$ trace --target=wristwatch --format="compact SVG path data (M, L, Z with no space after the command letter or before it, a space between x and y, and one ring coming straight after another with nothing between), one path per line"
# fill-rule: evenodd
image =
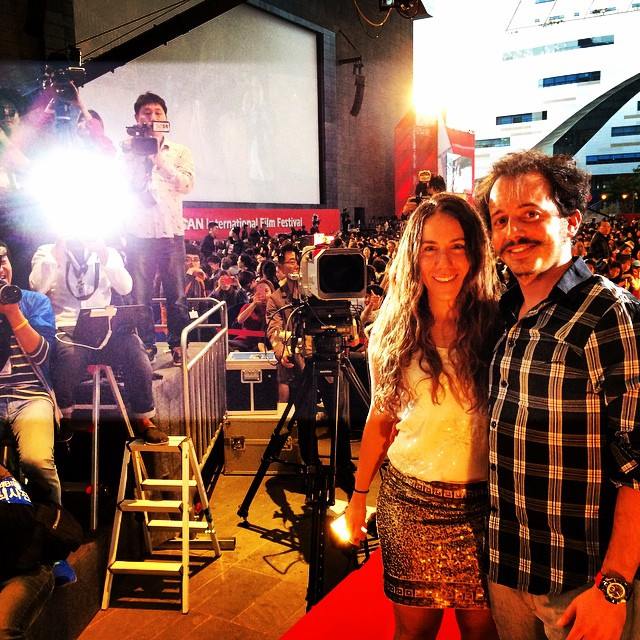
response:
M621 578L616 576L606 576L599 572L595 579L596 585L603 593L606 600L613 604L626 603L630 598L632 591L631 585Z

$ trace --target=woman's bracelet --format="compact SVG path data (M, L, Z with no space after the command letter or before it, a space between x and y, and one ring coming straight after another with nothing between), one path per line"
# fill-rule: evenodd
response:
M354 488L353 491L354 493L361 494L368 494L369 492L369 490L361 490Z

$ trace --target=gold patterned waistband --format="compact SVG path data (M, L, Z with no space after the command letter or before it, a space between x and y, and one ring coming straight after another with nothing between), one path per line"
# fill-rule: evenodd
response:
M401 472L392 465L389 465L387 473L391 474L396 480L405 484L427 495L451 499L471 499L485 497L487 494L487 486L485 482L462 483L430 482L406 475Z

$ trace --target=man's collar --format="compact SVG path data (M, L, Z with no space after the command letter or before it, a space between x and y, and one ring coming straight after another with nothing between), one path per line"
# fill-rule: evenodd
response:
M556 301L569 294L573 289L594 276L581 257L574 257L571 264L553 288L550 293L547 299ZM517 312L525 301L520 287L517 281L502 295L500 302L500 308L505 314Z
M567 294L576 287L592 277L593 275L581 257L574 257L570 266L565 272L553 289L549 297L554 296L554 293L557 289L558 293Z

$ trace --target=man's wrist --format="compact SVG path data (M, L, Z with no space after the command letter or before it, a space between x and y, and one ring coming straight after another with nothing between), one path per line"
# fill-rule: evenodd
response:
M611 573L604 573L601 571L596 576L594 580L595 586L602 592L605 599L612 604L624 604L630 600L633 589L631 583L622 577Z

